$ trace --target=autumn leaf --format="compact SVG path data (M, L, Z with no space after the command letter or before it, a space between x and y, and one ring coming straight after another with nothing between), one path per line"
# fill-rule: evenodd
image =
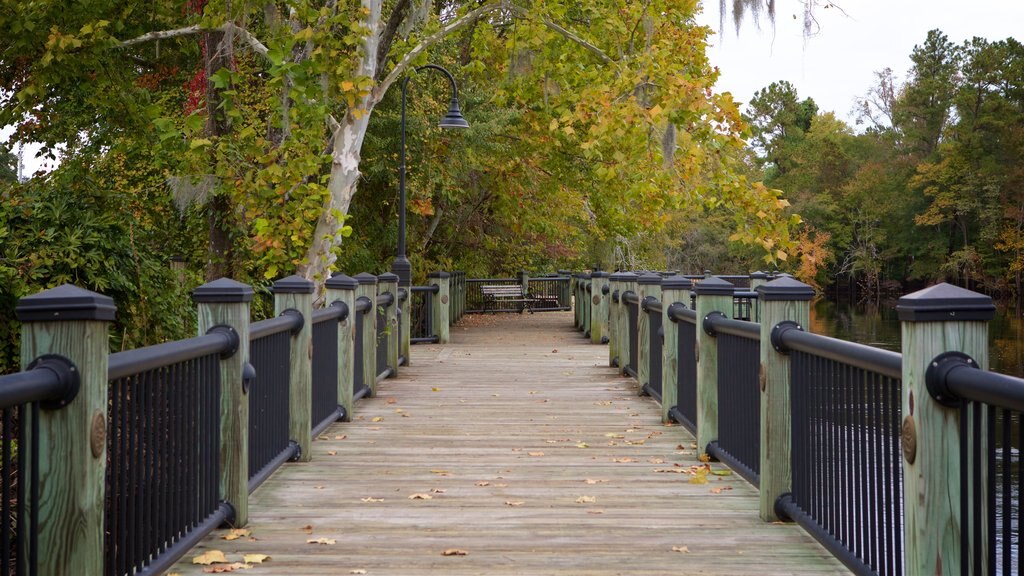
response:
M347 438L347 435L337 435L333 438L336 440L343 440Z
M381 422L385 419L384 418L380 416L375 416L377 417L373 417L371 421L377 423L377 422Z
M440 554L443 556L465 556L469 554L467 551L459 549L446 549Z
M220 538L230 541L249 536L251 532L247 529L232 529L225 535Z
M723 487L719 487L711 488L711 493L718 494L719 494L724 491L728 491L733 489L732 487L728 486L721 486Z
M703 453L698 456L698 460L701 462L706 463L710 462L711 458L710 457L707 453Z
M490 482L488 481L479 481L474 484L479 487L484 487L490 485Z
M441 390L441 388L433 387L431 390L434 392L440 392Z
M589 514L596 514L594 515L600 514L604 514L604 510L600 509L591 509L586 512Z
M431 493L440 494L446 493L446 489L434 488L433 487L430 491Z
M446 476L452 473L451 472L447 470L439 469L431 469L430 472L434 474L445 476Z
M318 538L314 539L307 539L307 543L311 544L330 545L336 544L336 540L331 538Z
M302 530L308 534L311 534L313 531L313 526L311 525L307 525L302 528Z
M575 502L579 504L588 503L592 503L596 502L596 497L583 495L576 499Z
M358 575L364 575L368 572L364 569L354 569L349 571L349 574Z
M589 478L584 480L585 483L589 485L595 485L593 484L604 483L608 481L605 479L589 479Z
M385 500L382 498L367 497L361 499L362 502L373 503L382 502Z
M627 463L634 462L638 461L634 458L628 457L623 457L621 458L613 458L612 462L619 463Z
M581 442L576 445L577 448L588 448L589 446L588 444L584 442Z
M524 504L526 502L520 501L506 501L505 504L511 507L518 507Z
M244 554L243 557L244 562L250 564L260 564L264 562L272 559L269 555L261 554Z
M397 401L398 400L394 398L390 398L385 402L388 404L395 404Z
M408 496L408 499L415 500L430 500L433 498L430 494L422 493L415 493Z
M237 562L229 564L221 564L202 569L204 573L223 573L232 572L236 570L249 569L253 567L251 565Z
M673 546L672 549L673 552L689 553L689 550L687 546Z
M528 452L528 455L532 457L541 457L545 455L544 452L540 451L535 451L537 452Z
M191 559L193 564L206 565L210 565L216 563L226 563L227 560L223 552L218 550L210 550Z
M329 451L328 450L327 455L331 456L335 456L337 453L337 451Z

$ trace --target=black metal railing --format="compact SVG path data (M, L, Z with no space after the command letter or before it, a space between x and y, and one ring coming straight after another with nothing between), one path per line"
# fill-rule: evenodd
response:
M758 296L757 292L746 290L735 290L733 297L733 313L732 318L738 320L758 322L760 317L759 312Z
M429 286L412 286L411 317L411 335L410 340L411 344L426 343L436 343L439 339L434 330L433 313L433 299L439 291L439 285Z
M38 483L27 484L25 477L39 478L39 444L38 417L41 403L53 407L75 396L78 389L77 371L65 358L45 357L37 360L25 371L0 377L0 485L0 530L1 576L31 574L38 561L39 551L37 538L39 517ZM27 433L23 426L34 423L34 428Z
M482 279L466 278L466 313L472 313L495 312L520 312L522 307L495 306L490 303L481 289L484 286L521 286L521 281L516 278L504 278Z
M348 317L348 307L342 302L335 302L330 306L314 311L312 322L312 335L313 355L311 367L312 372L311 395L311 426L314 436L321 432L332 423L345 417L345 408L339 405L339 364L338 360L339 336L338 322Z
M655 398L660 402L662 398L662 361L663 337L664 333L662 327L662 302L648 295L644 300L642 304L643 313L647 314L648 320L649 357L648 370L648 381L644 383L642 388L645 393Z
M528 297L534 298L533 311L564 311L571 310L571 302L569 296L570 277L549 276L537 278L528 278Z
M779 350L790 354L791 389L792 493L781 497L776 505L778 514L795 520L855 572L884 575L903 574L902 471L900 444L902 358L899 354L801 331L793 324L782 323L773 330L772 344Z
M237 335L233 330L217 329L204 336L114 354L109 357L109 412L107 445L105 573L112 575L163 573L173 561L233 514L229 505L219 501L220 399L220 357L234 353L238 346Z
M289 433L291 340L293 334L302 328L305 319L296 311L289 311L280 316L251 324L250 330L250 361L256 373L256 380L248 389L249 412L249 432L248 447L250 492L254 489L283 463L296 454L298 445L291 440Z
M637 377L637 371L638 353L639 345L637 336L638 332L639 298L638 294L628 291L620 296L620 300L627 306L627 333L629 340L628 344L629 348L629 357L627 365L624 369L625 373L635 378Z
M1021 558L1021 527L1020 504L1024 499L1024 482L1020 452L1024 439L1021 416L1024 411L1024 379L977 369L977 364L967 356L957 353L946 353L934 359L926 377L929 391L934 391L945 403L959 406L961 449L960 462L961 574L1019 574L1024 568Z
M703 329L717 340L717 380L719 431L718 440L712 442L706 449L709 454L727 463L755 486L759 484L760 464L760 394L759 378L760 358L760 326L755 323L730 319L720 312L710 314L704 321Z
M697 366L695 352L697 340L697 316L695 311L687 308L681 303L675 303L670 306L668 315L675 325L664 329L676 329L678 333L677 366L677 405L670 409L670 416L677 422L685 427L692 433L696 433L697 407Z

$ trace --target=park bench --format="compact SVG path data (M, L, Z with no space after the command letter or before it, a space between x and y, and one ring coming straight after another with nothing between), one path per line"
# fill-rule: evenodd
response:
M483 285L480 289L483 299L484 312L493 312L501 310L516 310L521 313L528 310L531 314L535 308L544 307L557 307L557 296L534 296L527 292L524 293L521 285Z

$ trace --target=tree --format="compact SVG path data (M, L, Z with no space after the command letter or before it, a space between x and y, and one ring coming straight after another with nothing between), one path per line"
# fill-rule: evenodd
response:
M923 45L915 45L910 57L913 63L907 82L895 104L893 111L894 124L901 131L908 152L927 158L934 154L951 118L953 99L957 89L957 74L961 57L958 49L940 30L930 30Z
M817 112L817 106L811 98L799 101L796 89L787 81L774 82L767 87L756 92L748 107L748 111L745 118L751 126L752 140L755 147L761 151L764 162L780 175L785 173L790 167L790 158L792 151L802 140L805 134L810 128L812 120Z

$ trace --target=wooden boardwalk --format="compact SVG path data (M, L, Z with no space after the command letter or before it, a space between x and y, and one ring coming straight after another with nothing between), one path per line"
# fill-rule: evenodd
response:
M354 422L335 424L314 443L313 463L285 465L251 496L250 536L228 541L221 529L181 560L172 573L201 575L206 567L190 564L195 556L214 549L239 562L244 554L266 554L272 558L247 570L245 574L457 575L462 574L847 574L843 566L794 524L765 524L757 518L757 491L736 475L716 475L726 468L713 462L711 474L701 474L692 436L679 426L661 426L655 401L637 396L635 383L607 367L607 347L592 345L572 329L568 312L528 315L470 316L453 329L451 345L413 346L412 366L402 369L400 378L382 383L378 396L358 403Z

